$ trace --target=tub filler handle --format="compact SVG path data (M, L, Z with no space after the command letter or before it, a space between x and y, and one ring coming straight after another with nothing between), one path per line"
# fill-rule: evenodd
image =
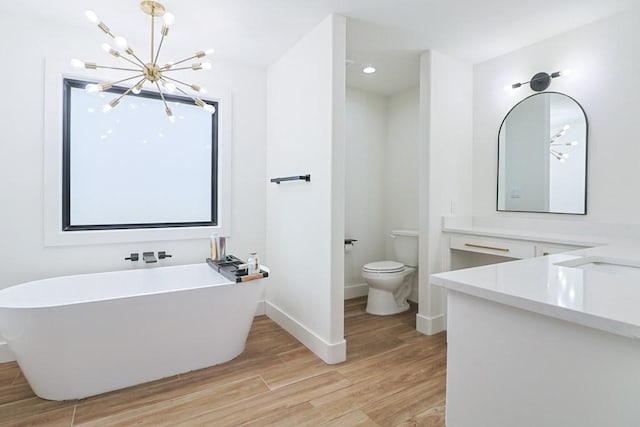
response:
M139 254L137 253L131 253L129 257L125 257L124 260L129 260L133 262L138 261L139 259Z

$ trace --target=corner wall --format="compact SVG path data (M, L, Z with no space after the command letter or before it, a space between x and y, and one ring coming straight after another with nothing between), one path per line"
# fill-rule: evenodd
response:
M267 183L267 259L272 272L266 290L266 314L327 363L336 363L346 360L346 346L343 323L344 267L344 187L345 35L345 17L332 15L326 18L268 69L267 88L267 178L311 174L311 182L297 181L279 184Z

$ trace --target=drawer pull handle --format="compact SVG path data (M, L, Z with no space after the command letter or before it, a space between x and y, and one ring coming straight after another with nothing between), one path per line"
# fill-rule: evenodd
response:
M492 250L500 251L505 252L509 252L509 249L507 248L502 248L487 246L473 244L465 243L465 246L469 247L485 249Z

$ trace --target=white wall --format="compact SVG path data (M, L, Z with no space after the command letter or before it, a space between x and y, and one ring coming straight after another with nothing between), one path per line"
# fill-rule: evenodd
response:
M638 104L640 59L640 9L596 22L478 65L474 67L473 194L473 215L480 216L559 219L582 222L640 223L640 198L636 197L636 185L640 180L640 170L637 166L640 155L640 145L634 139L640 132L640 102ZM526 81L538 71L552 72L571 68L572 75L554 78L548 90L562 92L576 99L585 110L589 125L587 216L537 214L499 213L495 211L496 189L497 135L503 117L515 103L532 93L527 85L508 94L503 89L505 85L520 81Z
M420 226L419 249L419 312L417 316L417 329L427 335L441 331L444 327L444 306L441 290L429 284L429 274L442 272L442 216L454 214L468 216L471 212L472 115L473 77L471 66L435 51L430 51L422 54L420 76L420 134L419 157L420 161L419 184L419 216Z
M344 269L344 162L345 158L344 137L345 85L345 18L338 16L329 16L268 68L268 128L267 173L269 177L311 174L311 182L298 181L267 185L267 254L272 273L266 292L268 315L328 363L337 363L346 359L343 322Z
M44 104L44 58L68 59L76 57L90 59L114 65L118 61L101 51L100 45L106 38L90 24L80 29L30 16L18 15L5 11L0 16L0 38L12 41L3 44L3 55L6 65L0 69L0 78L5 83L3 92L6 101L0 104L3 127L0 162L0 195L3 202L0 211L0 263L0 288L35 279L70 274L145 267L141 264L122 260L131 252L166 250L174 257L157 264L181 264L202 262L209 252L208 240L203 239L99 245L43 247L43 162L44 116L52 106ZM245 258L251 250L265 253L265 207L266 93L266 72L262 69L227 63L219 63L212 57L213 71L192 76L194 80L208 88L210 93L220 90L231 92L233 97L232 160L232 227L229 243L230 252ZM166 40L167 56L184 56L186 48ZM214 41L206 39L206 27L204 27L203 47L212 46ZM165 120L164 113L159 111L159 120Z
M346 88L346 143L345 198L345 237L358 239L351 252L345 254L345 298L366 294L367 288L361 274L362 266L367 263L385 259L385 200L387 123L387 97L353 88Z
M418 155L419 131L419 88L416 87L389 97L387 110L388 114L388 129L385 161L386 165L385 178L385 225L386 259L394 259L393 243L389 236L393 229L403 229L418 230L418 191L419 159Z
M347 89L347 165L345 186L346 190L346 236L359 239L352 251L345 255L345 299L367 294L367 286L361 276L362 265L371 262L394 258L393 246L390 234L393 229L418 229L418 144L419 122L419 92L418 87L387 97L353 88ZM416 278L412 298L417 301L417 282Z

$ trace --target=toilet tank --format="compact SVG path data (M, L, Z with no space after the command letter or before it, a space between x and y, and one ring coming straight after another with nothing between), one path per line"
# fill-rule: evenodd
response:
M396 260L407 266L417 267L418 263L418 232L414 230L393 230L391 234L393 241Z

